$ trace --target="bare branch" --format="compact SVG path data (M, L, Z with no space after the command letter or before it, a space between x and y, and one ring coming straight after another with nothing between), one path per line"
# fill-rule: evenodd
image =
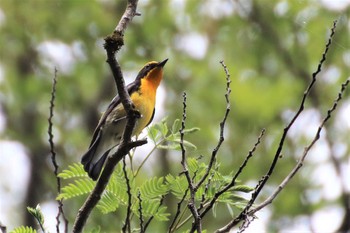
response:
M268 171L262 178L257 185L254 191L250 200L244 209L236 218L232 220L225 226L216 232L227 232L233 227L243 220L247 218L249 210L252 206L258 196L268 180L272 174L276 166L285 142L286 137L290 129L300 115L303 110L306 99L309 95L311 90L316 82L316 77L321 71L322 66L326 59L326 56L331 45L333 36L334 36L337 23L335 20L331 29L331 33L330 35L321 59L318 65L317 69L312 75L312 79L310 83L306 89L302 97L299 108L294 116L288 125L284 129L277 149L272 162Z
M126 232L130 233L131 231L130 215L131 215L132 197L131 190L130 181L127 174L126 167L125 156L123 159L123 171L126 182L127 188L128 201L127 212L124 224L122 228L122 232L124 233Z
M54 136L52 132L53 123L55 95L56 91L57 77L57 71L56 66L54 70L54 75L51 94L48 123L49 123L48 130L48 134L49 138L48 140L50 145L51 161L54 167L54 174L56 178L57 190L58 194L60 194L61 190L61 181L58 175L59 166L56 160L56 154L53 139ZM66 233L68 232L68 221L64 213L62 200L57 200L58 206L58 212L56 216L56 232L59 233L60 231L60 216L62 216L64 222L65 232Z
M121 19L113 32L122 36L123 36L125 31L132 20L134 16L140 16L141 14L136 11L138 2L138 0L128 0L127 6L125 11Z
M342 98L344 92L348 85L350 81L350 79L348 79L342 84L341 89L336 100L334 102L333 106L327 111L327 115L326 116L321 123L313 139L307 147L305 148L303 153L301 157L294 168L292 170L285 178L278 187L273 194L270 195L266 200L250 211L249 210L248 215L252 215L266 206L272 202L282 190L289 182L303 165L303 163L306 157L311 149L319 139L320 138L320 134L323 128L327 121L331 118L331 114L335 111L339 102Z
M137 197L139 201L139 206L138 210L139 212L140 228L140 232L143 233L145 232L144 227L144 222L142 210L142 204L141 193L139 190L138 193Z
M226 76L226 91L225 95L226 105L226 109L223 120L220 123L220 134L218 143L214 150L212 152L211 158L208 166L205 173L198 183L194 188L196 190L199 188L208 176L211 169L216 160L216 157L219 150L224 140L224 131L227 118L230 111L230 103L229 96L231 92L230 85L231 82L230 77L229 71L223 60L219 62L222 66L225 72Z

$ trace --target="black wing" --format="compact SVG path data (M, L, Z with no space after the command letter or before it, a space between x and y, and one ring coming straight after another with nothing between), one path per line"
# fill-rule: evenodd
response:
M90 145L90 147L92 146L98 137L98 136L100 132L100 128L104 125L107 118L114 108L121 103L121 100L118 94L113 99L109 105L107 109L102 116L98 124L95 129ZM139 86L139 85L136 79L135 81L126 86L129 95L134 92L138 90ZM152 117L153 119L153 116Z

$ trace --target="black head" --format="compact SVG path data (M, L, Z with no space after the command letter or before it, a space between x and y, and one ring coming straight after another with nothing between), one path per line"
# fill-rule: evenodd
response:
M136 80L141 80L142 78L146 78L150 73L153 70L162 70L162 69L168 60L169 59L166 59L160 62L152 61L147 63L139 72L136 78Z

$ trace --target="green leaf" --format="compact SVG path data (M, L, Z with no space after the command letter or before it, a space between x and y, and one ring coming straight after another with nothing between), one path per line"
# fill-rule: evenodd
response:
M173 175L169 174L166 176L166 180L172 193L179 199L181 199L185 193L188 187L188 184L186 179L183 175L175 177Z
M229 212L231 217L233 218L234 214L232 207L232 206L227 203L226 206Z
M161 122L154 125L154 126L164 137L166 136L168 132L168 128L165 121L163 121Z
M82 165L83 164L77 163L73 163L73 164L68 166L68 169L62 171L58 176L59 177L63 179L68 179L80 177L87 177L87 174L84 169Z
M16 228L9 232L12 233L37 233L37 231L31 227L25 226L21 226Z
M179 119L175 119L175 121L173 123L171 131L173 134L178 133L180 129L181 123L180 125L180 120Z
M161 221L168 221L169 219L170 213L168 213L166 212L167 208L166 206L160 206L160 204L159 200L143 200L141 195L142 205L142 213L143 217L149 217L153 216L156 220ZM132 207L133 213L137 215L139 218L139 201L138 199Z
M114 171L110 180L106 188L106 190L110 192L115 196L117 197L120 203L127 204L128 200L127 187L126 181L124 175L124 173L122 169L122 165L119 163ZM135 184L134 180L130 180L129 185L130 183L131 190L135 190ZM128 175L129 179L130 179L131 175L131 174L130 170L127 170Z
M36 207L36 208L27 207L27 211L37 220L40 225L43 225L44 223L44 217L39 204Z
M233 187L232 190L233 191L248 193L254 190L255 189L246 185L237 185Z
M181 148L179 144L175 143L167 143L169 144L161 145L157 145L158 150L159 149L172 150L177 150L177 151L181 150Z
M78 179L80 180L76 180L75 183L71 183L66 186L62 188L61 193L58 195L57 200L69 199L74 197L83 195L91 192L93 189L95 185L95 182L90 179Z
M189 134L194 133L200 130L200 128L198 127L194 127L189 129L184 129L183 131L184 135L185 135Z
M164 185L164 177L160 177L160 178L155 177L149 180L148 180L141 185L140 188L141 197L144 199L152 199L160 197L168 193L168 187L165 183Z
M186 140L183 140L183 146L184 144L185 148L195 150L198 148L193 144ZM176 137L177 138L167 138L167 141L174 143L177 145L178 145L179 150L181 148L180 145L181 139Z
M126 206L128 203L128 198L126 181L124 176L124 172L122 169L122 165L118 164L112 175L112 176L106 188L106 190L102 196L100 201L97 207L101 212L105 214L107 213L116 211L119 207L121 205ZM135 187L135 182L134 180L130 180L131 193L134 193ZM132 177L131 171L127 168L128 178Z
M159 130L153 125L154 126L149 127L148 130L148 137L156 144L162 137L162 136Z
M236 195L237 194L232 194L231 198L233 202L237 203L238 202L243 202L244 203L248 201L247 199L242 196Z
M119 206L120 201L119 201L118 197L111 192L110 191L106 191L103 195L97 206L97 207L103 214L107 214L107 213L116 211Z
M194 158L188 158L187 160L188 168L190 171L194 173L194 172L198 171L199 167L198 160Z
M89 233L100 233L101 231L101 227L100 226L96 226L96 227L92 229Z

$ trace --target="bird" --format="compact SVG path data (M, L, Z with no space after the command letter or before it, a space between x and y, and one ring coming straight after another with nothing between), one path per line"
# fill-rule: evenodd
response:
M93 180L97 180L101 172L106 159L113 148L117 148L121 140L127 120L126 112L121 102L119 95L116 95L111 102L106 110L102 115L94 131L90 145L86 153L82 157L81 162L84 168L84 169ZM155 106L157 89L163 77L163 69L168 60L168 58L160 62L152 61L145 64L136 77L136 79L126 87L135 108L140 114L140 118L138 118L132 133L133 136L138 136L142 131L146 127L152 122L155 114Z

